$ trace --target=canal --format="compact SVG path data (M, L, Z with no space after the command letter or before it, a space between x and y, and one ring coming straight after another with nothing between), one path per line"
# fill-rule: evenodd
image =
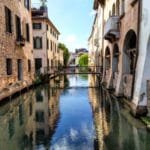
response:
M67 78L62 76L61 75L59 83L57 78L51 80L49 84L39 86L33 89L32 89L16 98L11 98L8 102L0 104L0 150L34 150L32 149L41 150L150 150L150 132L147 131L145 126L139 121L131 117L128 107L118 102L119 100L114 99L108 92L100 88L88 88L88 86L93 87L95 86L96 78L95 76L78 75L72 75ZM62 88L65 84L66 88Z

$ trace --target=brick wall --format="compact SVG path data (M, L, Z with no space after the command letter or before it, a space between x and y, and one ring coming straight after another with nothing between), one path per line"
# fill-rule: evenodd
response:
M0 89L14 83L18 81L18 71L17 60L20 59L22 60L22 74L23 80L31 81L33 78L34 73L34 69L32 49L32 26L31 21L30 10L24 7L24 3L22 0L22 2L14 0L2 0L4 1L0 1L0 11L1 9L0 18L0 36L1 34L0 43L0 76L1 82ZM25 45L24 47L18 46L16 44L16 30L15 15L16 15L21 18L21 22L22 28L21 26L22 34L26 39L26 35L25 24L28 23L30 28L30 42L25 41ZM8 33L6 32L5 13L5 6L11 10L12 14L12 25L13 31L12 33ZM10 75L8 76L6 72L6 60L7 58L11 58L12 60L12 75ZM28 59L32 60L31 61L31 72L28 72Z

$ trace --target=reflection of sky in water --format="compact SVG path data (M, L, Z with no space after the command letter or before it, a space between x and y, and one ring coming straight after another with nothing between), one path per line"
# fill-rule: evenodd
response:
M55 133L52 139L50 149L53 150L92 150L93 148L94 141L95 135L93 124L92 114L90 106L88 102L88 90L86 89L82 89L82 91L79 87L79 89L68 89L65 93L61 95L60 100L60 109L61 115L59 123Z
M69 86L72 87L87 87L88 85L88 79L87 81L88 77L87 75L71 75L73 76L69 76Z

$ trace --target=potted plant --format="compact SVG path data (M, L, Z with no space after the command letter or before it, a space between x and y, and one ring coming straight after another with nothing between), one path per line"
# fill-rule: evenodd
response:
M41 4L40 9L46 11L47 11L47 5L46 4L47 0L40 0Z

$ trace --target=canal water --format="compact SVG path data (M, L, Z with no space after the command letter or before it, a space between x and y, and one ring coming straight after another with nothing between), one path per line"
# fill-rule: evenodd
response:
M89 88L87 86L94 87L96 82L96 76L76 75L72 75L72 76L56 78L51 80L49 84L40 86L34 89L32 89L16 98L11 98L8 102L0 104L0 150L72 150L150 150L150 132L148 132L143 124L139 121L131 117L129 113L129 109L118 101L122 100L116 100L106 91L101 88ZM60 78L61 82L58 82Z

